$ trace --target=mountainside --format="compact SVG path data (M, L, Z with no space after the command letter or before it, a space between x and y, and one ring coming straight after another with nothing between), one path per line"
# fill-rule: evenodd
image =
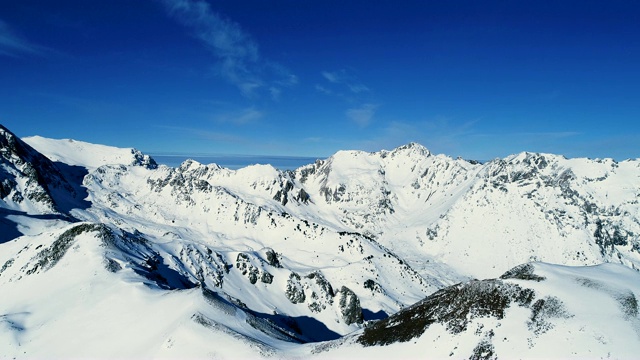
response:
M4 203L1 208L33 214L50 213L60 213L60 205L56 198L55 192L67 192L66 196L62 196L64 201L75 196L73 189L62 175L59 170L51 161L18 138L0 124L0 197Z
M372 236L383 245L393 248L417 270L427 275L433 265L425 263L425 259L448 264L458 271L473 277L496 277L505 269L527 261L544 261L561 264L586 265L614 261L633 267L639 266L640 161L630 160L622 162L612 160L566 159L557 155L524 153L482 164L431 154L420 145L410 144L388 152L370 153L356 152L341 152L328 159L296 171L297 178L320 211L325 210L336 224ZM393 246L397 242L402 242L402 246Z
M390 358L402 353L419 354L424 350L433 358L467 358L472 359L517 358L604 358L627 359L635 358L640 350L640 319L638 315L638 297L640 290L637 272L615 264L573 268L540 263L528 263L510 270L498 279L474 280L443 289L412 306L367 327L363 330L344 339L315 346L313 351L329 358L348 358L354 356L365 358Z
M293 171L280 171L266 164L232 170L188 160L175 169L161 165L135 149L122 149L76 141L30 137L22 141L0 126L0 292L13 295L0 299L0 336L13 356L149 356L250 357L274 355L306 356L319 351L323 357L342 352L320 350L345 347L347 353L363 346L399 346L413 354L417 349L403 345L433 333L432 328L447 327L441 335L465 342L458 352L444 344L437 351L452 351L457 358L466 354L509 354L522 345L488 339L489 327L496 333L522 323L523 316L555 297L565 302L563 288L583 277L596 276L599 285L588 288L627 296L629 303L638 297L640 254L640 161L566 159L558 155L523 153L483 164L431 153L417 143L379 152L344 151ZM471 280L498 277L507 269L532 261L574 266L619 263L594 270L538 264L527 265L525 273L496 280ZM523 332L533 356L551 337ZM470 313L481 322L450 332L451 321L463 321L456 315ZM638 313L622 311L633 330L637 327ZM557 326L577 331L592 318ZM403 336L384 332L393 322L403 329ZM637 346L639 338L636 332L628 339ZM521 309L514 318L505 309ZM603 352L607 345L586 348ZM584 309L570 308L567 313L577 314ZM322 340L324 345L299 345ZM225 349L210 345L230 342ZM421 321L418 311L431 314ZM478 352L472 346L489 343ZM503 310L492 310L496 300ZM106 343L105 338L112 333L119 333ZM615 290L604 283L617 282ZM621 327L613 333L630 333ZM122 345L113 349L111 341Z

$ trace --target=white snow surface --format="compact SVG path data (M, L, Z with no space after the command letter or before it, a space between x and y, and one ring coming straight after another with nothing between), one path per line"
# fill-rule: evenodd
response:
M500 357L601 357L630 358L639 351L638 315L626 316L615 301L618 294L640 295L637 269L640 265L640 161L566 159L558 155L523 153L483 164L433 154L417 143L381 152L344 151L293 171L280 171L266 164L232 170L188 160L179 167L156 166L149 157L133 149L122 149L71 140L55 140L34 136L23 140L53 161L86 171L60 170L76 186L59 217L40 204L0 199L0 228L7 236L0 238L0 293L12 295L0 297L0 357L34 358L195 357L203 358L310 357L450 357L466 357L486 334L477 327L494 328L493 346ZM561 321L547 333L530 335L525 310L512 308L504 319L477 320L472 331L451 335L438 323L414 341L366 348L354 342L365 324L350 320L351 299L356 299L366 322L398 312L447 286L473 278L495 278L516 265L532 261L547 281L526 284L542 296L554 296L562 300L573 317ZM11 171L20 186L28 186L18 168L4 165L0 171ZM338 340L304 345L298 342L334 339L353 333ZM598 284L589 288L581 278Z
M104 165L130 165L134 164L138 161L137 157L144 156L140 151L132 148L120 148L111 146L96 144L70 139L52 139L39 136L23 137L22 140L55 162L60 162L68 165L79 166L92 170Z

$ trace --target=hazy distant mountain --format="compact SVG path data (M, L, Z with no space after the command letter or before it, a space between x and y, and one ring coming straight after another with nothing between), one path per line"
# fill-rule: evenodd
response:
M211 356L215 357L298 356L342 356L383 346L396 354L433 357L550 356L627 356L640 345L637 304L640 278L635 270L640 264L640 161L569 159L557 155L522 153L482 164L431 153L418 143L375 153L344 151L289 172L265 164L233 170L189 160L172 169L133 149L122 149L76 141L32 137L21 140L0 126L0 292L12 295L0 297L0 343L10 344L3 355L21 357ZM571 331L570 341L580 341L581 349L558 342L557 331ZM501 279L476 281L472 278L496 278L512 267L533 261L543 262L516 268ZM616 262L596 268L566 268L558 265L582 266ZM603 317L621 319L618 325L603 325ZM544 353L545 346L556 346L558 353ZM516 329L505 341L500 335ZM600 325L610 330L595 334ZM577 307L578 295L586 306Z

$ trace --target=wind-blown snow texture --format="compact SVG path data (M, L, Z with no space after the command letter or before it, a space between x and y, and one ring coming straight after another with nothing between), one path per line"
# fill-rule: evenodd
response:
M344 151L293 171L282 171L261 164L234 170L187 161L175 169L158 164L135 149L121 149L75 141L32 137L21 140L0 125L0 292L11 295L0 297L0 345L1 355L12 357L138 357L197 357L316 356L341 357L383 346L391 352L370 353L466 357L517 356L632 356L640 345L638 311L640 251L640 161L566 159L558 155L523 153L483 164L432 154L418 143L375 153ZM559 341L555 331L569 331L582 348L575 348ZM517 268L498 280L477 281L472 278L497 278L506 270L534 260L560 265L531 264ZM394 326L403 330L390 337L384 330ZM617 263L591 268L565 268L603 263ZM518 336L499 337L512 328Z

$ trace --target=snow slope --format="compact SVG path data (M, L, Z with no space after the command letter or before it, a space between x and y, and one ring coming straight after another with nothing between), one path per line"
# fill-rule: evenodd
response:
M286 349L298 339L264 320L243 311L222 297L199 287L180 290L164 290L149 282L142 282L135 268L125 267L114 273L114 264L105 260L104 251L110 236L105 227L85 223L70 225L58 231L4 244L15 256L1 268L0 283L4 294L12 294L0 298L0 346L3 357L53 358L88 357L118 358L127 357L183 357L250 358L272 354L277 350ZM60 244L69 240L67 246Z
M399 356L414 358L425 356L431 358L465 358L476 359L499 358L599 358L635 359L640 351L640 319L638 315L638 297L640 293L640 273L618 264L606 264L589 267L570 267L539 263L529 263L511 270L498 279L467 282L443 289L411 307L344 339L311 347L311 352L319 354L318 358L394 358Z
M112 165L116 164L131 165L140 165L155 166L153 159L137 150L132 148L120 148L84 142L71 139L51 139L38 136L24 137L22 140L53 161L63 163L68 165L85 167L89 170L93 170L103 165Z
M621 358L626 356L607 332L600 342L591 330L600 320L578 314L598 309L609 301L590 292L619 295L633 303L639 282L635 270L640 264L640 161L566 159L558 155L523 153L483 164L432 154L418 143L378 152L344 151L293 171L281 171L265 164L232 170L188 160L176 168L161 166L134 149L121 149L75 141L30 137L22 141L2 127L0 158L0 292L13 295L0 299L0 341L9 345L2 355L108 357L206 357L311 356L346 356L356 351L377 353L359 340L389 315L414 330L404 315L427 304L442 314L468 311L469 302L446 303L447 294L474 294L476 301L493 288L507 291L501 301L510 303L504 314L475 309L484 315L469 328L451 334L445 319L432 319L435 325L405 342L386 341L366 345L388 344L379 354L399 351L412 357L431 347L430 356L464 357L485 354L546 356L542 349L557 338L526 326L538 300L557 297L578 322L565 319L552 326L578 335L569 338L582 343L601 342L583 347L597 355L608 349ZM532 261L576 266L619 263L590 268L574 268L534 263L531 274L549 279L540 282L517 278L467 282L473 278L495 278L511 267ZM626 336L638 317L630 313L610 331L635 349L639 338ZM599 284L590 287L580 283L572 289L591 300L580 308L566 291L582 277ZM529 303L511 296L514 285L529 289L536 294ZM497 343L496 333L512 328L518 339ZM588 354L565 345L563 356ZM613 307L601 316L615 318L622 309ZM432 342L443 337L449 340L436 347ZM123 344L119 347L109 346L111 339ZM322 340L321 345L299 345Z

